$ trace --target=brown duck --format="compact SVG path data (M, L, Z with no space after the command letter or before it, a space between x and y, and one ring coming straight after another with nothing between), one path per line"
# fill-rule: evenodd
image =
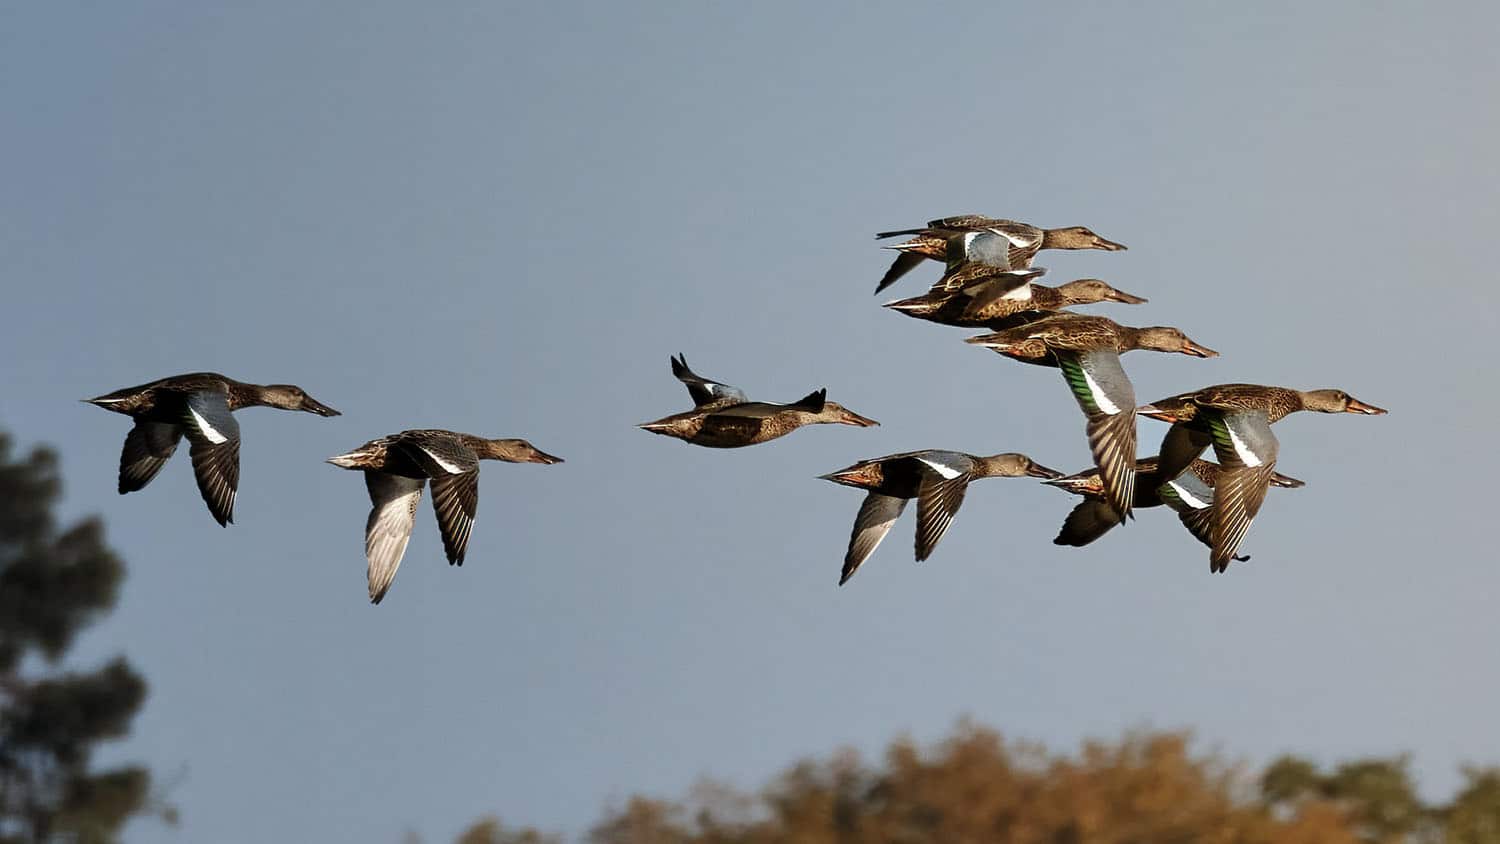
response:
M848 486L869 490L856 518L842 570L840 584L847 582L881 542L904 509L909 499L916 498L918 503L915 555L918 562L927 559L948 528L961 504L970 481L990 477L1020 477L1057 478L1060 473L1036 463L1023 454L1008 453L982 457L954 451L924 450L870 459L820 477Z
M1186 466L1211 444L1222 468L1218 478L1212 509L1211 571L1226 569L1261 506L1274 473L1279 444L1270 426L1292 412L1304 410L1333 413L1385 414L1385 410L1359 401L1340 389L1304 391L1289 388L1246 384L1228 384L1212 386L1157 401L1138 409L1142 415L1173 423L1161 447L1161 470L1165 474Z
M1085 227L1077 226L1054 229L1045 229L1025 223L976 215L960 215L930 221L925 227L876 233L877 240L911 234L911 239L890 248L900 253L877 285L877 294L926 260L943 261L950 270L966 262L989 264L1004 269L1021 269L1028 266L1040 249L1096 249L1118 251L1126 249L1124 245L1106 240Z
M1163 481L1158 471L1158 458L1153 456L1136 462L1136 483L1132 509L1156 507L1164 504L1177 513L1184 527L1205 545L1211 546L1211 511L1215 485L1222 467L1206 460L1195 459L1185 471L1170 481ZM1096 466L1073 475L1044 481L1085 498L1069 514L1053 542L1058 545L1081 547L1093 542L1120 522L1105 499L1102 477ZM1271 478L1271 485L1287 488L1300 488L1306 484L1302 481L1277 473ZM1238 561L1248 560L1249 556L1235 556Z
M967 340L1018 360L1059 368L1087 419L1087 433L1095 464L1104 471L1106 498L1120 519L1129 516L1133 493L1136 456L1135 391L1120 363L1119 354L1136 349L1181 353L1198 357L1216 357L1217 352L1194 342L1177 328L1159 326L1140 328L1122 326L1104 317L1063 313L995 333L973 337Z
M978 327L1001 330L1019 325L1075 305L1090 304L1107 301L1134 304L1146 303L1146 299L1123 292L1098 279L1078 279L1055 287L1029 282L1020 287L1009 287L1010 281L1005 275L1014 272L991 270L999 279L982 277L955 291L930 291L924 295L890 302L883 306L916 318L957 327Z
M414 524L415 512L425 484L431 480L433 506L449 563L462 566L477 509L479 461L486 459L515 463L557 464L563 459L543 452L521 438L492 439L440 429L417 429L381 437L326 461L342 468L363 471L372 505L366 528L367 581L370 601L378 605L388 590L406 550Z
M834 402L826 400L826 389L820 389L794 403L786 404L748 401L744 393L737 388L699 376L688 368L684 357L672 357L673 374L686 385L695 404L693 410L639 425L643 430L680 439L691 444L716 448L735 448L767 442L809 424L837 423L865 427L878 426L876 421L859 415Z
M126 438L120 459L118 492L124 494L145 488L171 457L183 435L190 442L190 456L199 491L215 520L223 527L232 522L239 477L240 428L232 413L245 407L262 406L313 413L324 417L339 416L339 412L311 398L304 390L294 385L262 385L240 382L216 373L194 373L169 377L83 401L132 417L136 422Z

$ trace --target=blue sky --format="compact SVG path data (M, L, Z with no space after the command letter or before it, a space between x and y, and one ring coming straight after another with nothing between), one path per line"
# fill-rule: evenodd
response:
M180 828L134 822L130 841L398 840L407 829L444 841L481 813L575 832L632 791L677 794L702 773L754 786L794 757L848 744L873 751L900 730L934 738L963 714L1057 746L1139 725L1196 727L1207 745L1257 761L1290 749L1325 758L1411 750L1425 790L1446 794L1462 761L1499 761L1489 509L1495 412L1493 236L1500 222L1494 7L1456 5L1440 16L1391 4L950 5L870 4L843 10L781 5L372 4L12 4L0 9L1 427L63 453L68 515L100 513L131 571L118 610L81 642L79 664L124 651L152 682L132 736L103 755L152 764L184 813ZM1175 324L1223 356L1209 361L1139 352L1125 360L1142 400L1229 380L1343 389L1392 411L1384 418L1299 415L1280 424L1281 468L1309 486L1273 493L1244 545L1255 560L1211 577L1204 551L1158 510L1083 551L1049 544L1073 499L1025 480L977 484L932 561L911 562L909 516L847 587L834 586L859 495L814 477L865 457L925 447L1021 452L1069 472L1088 463L1082 418L1059 377L962 344L963 333L878 308L936 278L928 268L876 299L869 294L889 260L870 234L972 211L1096 230L1130 251L1043 254L1052 282L1097 275L1152 302L1093 309L1132 325ZM361 534L368 505L359 477L319 462L379 434L426 425L527 439L568 461L556 467L486 464L467 566L448 568L426 503L401 572L382 606L366 604ZM182 455L142 494L113 491L125 421L76 400L169 374L209 369L254 382L297 382L343 417L246 410L238 523L223 531L205 513ZM822 426L739 452L691 448L632 427L688 405L667 364L672 353L762 399L790 401L818 387L883 427ZM1164 428L1141 422L1143 455Z

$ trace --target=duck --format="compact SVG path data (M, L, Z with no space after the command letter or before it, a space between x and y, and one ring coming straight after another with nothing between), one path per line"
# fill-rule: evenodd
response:
M1076 305L1109 301L1130 304L1145 304L1147 299L1124 292L1099 279L1077 279L1054 287L1028 281L1019 287L1009 287L1011 279L1005 277L1018 271L991 270L992 277L981 277L956 291L932 290L920 296L888 302L882 306L916 318L956 327L978 327L1001 330L1029 322Z
M363 471L372 506L366 525L366 545L368 594L371 604L379 604L388 591L408 545L415 518L415 512L425 485L431 481L433 507L449 564L462 566L477 510L478 482L481 459L514 463L559 464L564 459L541 451L526 440L515 438L488 438L442 429L412 429L374 439L346 453L329 458L326 462L342 468Z
M1006 453L982 456L947 450L921 450L870 459L819 477L842 485L869 490L854 523L839 582L842 586L877 548L912 497L918 500L915 556L918 561L927 560L947 530L962 503L969 482L987 477L1012 477L1059 478L1061 473L1037 463L1022 453Z
M1184 527L1203 544L1212 546L1210 516L1214 488L1222 467L1209 461L1195 458L1186 471L1164 483L1158 472L1159 457L1153 456L1136 461L1136 480L1133 509L1167 506L1177 513ZM1053 542L1057 545L1080 547L1090 544L1119 523L1112 509L1104 499L1102 477L1096 466L1079 472L1043 482L1085 498L1068 515ZM1269 485L1284 488L1302 488L1305 482L1277 472L1272 477ZM1248 561L1249 555L1237 555L1235 561Z
M680 439L690 444L714 448L736 448L768 442L806 425L835 423L863 427L879 426L877 421L860 415L826 398L826 388L817 390L797 401L787 404L749 401L740 389L697 375L688 366L683 355L672 357L672 370L675 377L686 385L695 405L692 410L642 424L637 427L650 432Z
M312 398L300 387L289 384L263 385L238 381L217 373L203 372L171 376L82 401L132 418L135 422L125 440L119 464L118 491L121 495L143 489L154 479L173 454L184 435L190 443L190 457L199 491L211 514L221 527L231 524L239 480L240 427L232 412L248 407L261 406L312 413L324 417L340 416L340 412Z
M1105 317L1062 313L994 333L968 338L966 342L988 348L1020 361L1059 368L1087 419L1086 429L1095 464L1104 471L1105 498L1121 521L1130 516L1133 494L1136 454L1135 391L1119 360L1122 353L1139 349L1179 353L1202 358L1217 356L1217 352L1193 341L1177 328L1161 326L1139 328L1123 326Z
M1220 384L1162 399L1138 408L1138 414L1173 424L1164 438L1160 452L1162 473L1178 472L1211 445L1222 468L1217 479L1211 514L1210 571L1221 572L1227 567L1260 508L1274 472L1280 444L1269 426L1296 411L1382 415L1388 411L1358 400L1342 389L1299 390L1285 387L1248 384Z
M1124 251L1127 246L1105 239L1082 225L1047 230L1027 223L978 215L959 215L932 220L925 227L880 232L875 235L877 240L911 234L910 240L890 247L900 253L877 285L877 294L926 260L944 261L950 270L966 261L991 264L1002 269L1022 269L1027 267L1040 249L1050 249Z

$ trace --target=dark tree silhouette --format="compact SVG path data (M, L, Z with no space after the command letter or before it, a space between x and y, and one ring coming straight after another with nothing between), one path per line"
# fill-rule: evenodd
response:
M121 656L92 671L65 671L55 668L76 634L113 606L125 567L103 541L103 524L95 517L59 529L51 512L62 491L54 452L38 447L23 458L13 457L11 439L0 432L0 844L65 840L82 844L113 841L126 819L144 811L170 812L152 803L150 771L136 765L95 772L89 762L96 744L124 736L146 695L146 683Z

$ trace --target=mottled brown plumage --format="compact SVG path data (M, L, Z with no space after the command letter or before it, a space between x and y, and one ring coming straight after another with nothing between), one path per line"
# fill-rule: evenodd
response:
M794 403L786 404L748 401L739 389L694 374L680 356L672 359L673 374L687 386L695 404L695 409L639 425L643 430L680 439L691 444L716 448L736 448L770 441L806 425L834 423L865 427L876 426L878 422L855 413L834 402L826 401L826 389L820 389Z
M1161 447L1161 472L1172 472L1188 465L1211 444L1223 469L1218 479L1212 511L1211 571L1222 571L1230 561L1261 506L1272 478L1280 446L1270 426L1291 413L1303 410L1333 413L1385 414L1385 410L1359 401L1340 389L1307 391L1252 384L1223 384L1169 397L1142 407L1140 414L1172 423Z
M1033 282L1028 284L1029 296L1005 296L1006 290L999 290L1006 282L996 285L987 278L982 278L956 291L933 290L921 296L890 302L883 306L916 318L951 326L989 329L997 331L1042 318L1071 306L1109 301L1133 304L1145 303L1145 299L1123 292L1098 279L1079 279L1054 287Z
M462 566L477 510L479 461L487 459L516 463L557 464L563 459L540 451L525 440L513 438L492 439L440 429L414 429L374 439L347 453L335 456L326 461L342 468L363 471L372 504L366 527L367 580L370 601L378 604L388 590L403 557L414 523L415 511L425 484L430 480L435 511L448 563Z
M340 413L313 399L297 385L263 385L241 382L216 373L195 373L172 376L84 401L136 420L124 443L119 468L118 492L124 494L145 488L167 462L184 436L189 440L191 460L199 491L214 518L222 527L232 523L240 470L240 428L232 412L248 407L263 406L308 412L327 417Z
M1063 313L995 333L971 338L966 341L1028 363L1058 367L1087 419L1086 431L1095 463L1104 470L1106 496L1120 520L1129 516L1134 494L1136 450L1135 391L1121 365L1119 354L1140 348L1209 358L1217 353L1190 340L1178 329L1167 327L1131 328L1102 317Z
M877 294L926 259L945 261L950 271L975 256L966 249L965 235L998 235L1009 241L1009 248L1001 250L982 261L1006 269L1020 269L1028 267L1040 249L1099 249L1109 251L1125 250L1126 246L1104 239L1085 227L1078 226L1053 229L1045 229L1026 223L977 215L960 215L930 221L925 227L876 233L879 239L912 234L911 240L889 248L901 252L875 289Z
M839 484L869 490L855 521L841 574L840 585L846 582L881 542L910 499L918 498L918 515L914 557L919 561L927 559L948 528L963 500L968 484L974 480L990 477L1021 477L1056 478L1060 473L1036 463L1023 454L1014 453L980 456L945 450L922 450L866 460L821 477Z
M1181 475L1173 478L1180 482L1169 486L1158 470L1160 460L1153 456L1137 461L1133 509L1157 507L1165 504L1175 511L1188 531L1206 545L1212 546L1210 522L1205 516L1211 511L1211 495L1222 469L1220 465L1196 458L1185 471L1200 482L1202 488L1184 483ZM1053 544L1081 547L1093 542L1120 522L1105 499L1102 475L1096 466L1076 474L1048 481L1048 483L1085 498L1069 513ZM1277 473L1270 485L1297 489L1305 485L1302 481ZM1236 560L1246 560L1249 556L1239 556Z

